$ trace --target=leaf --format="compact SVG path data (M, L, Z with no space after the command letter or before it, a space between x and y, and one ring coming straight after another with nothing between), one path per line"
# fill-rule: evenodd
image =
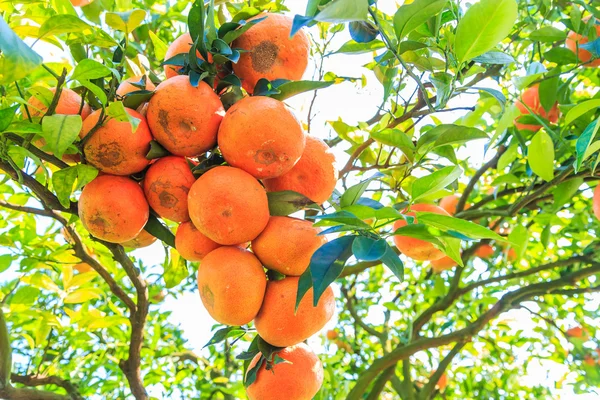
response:
M578 172L582 165L585 156L591 143L593 142L600 127L600 118L599 118L588 125L582 133L577 140L575 147L576 147L576 159L574 165L575 172Z
M401 40L411 32L423 24L428 20L442 11L447 2L446 0L416 0L411 3L402 5L396 12L393 19L394 31L399 42Z
M427 138L435 138L432 148L449 145L463 144L473 140L482 139L488 139L487 134L479 129L475 128L458 125L448 124L442 124L428 131L424 136ZM420 139L418 144L419 146L419 153L422 154L428 146L424 146Z
M91 29L91 26L86 23L77 16L69 14L58 14L60 15L55 15L46 20L41 26L38 33L39 38L49 35L57 35L66 33L79 32Z
M150 149L146 155L145 158L149 160L157 159L160 158L165 157L171 154L171 153L167 150L155 140L151 140L150 143Z
M124 102L117 101L110 103L106 110L107 116L111 117L119 121L124 122L129 122L131 126L132 133L135 133L141 121L138 118L134 117L127 112L123 103Z
M269 96L273 98L282 101L287 99L298 94L310 91L315 90L326 88L334 84L334 82L312 81L290 81L276 87L280 93L273 94Z
M251 385L256 381L258 371L262 368L266 361L264 357L260 357L260 358L253 368L250 369L245 376L244 381L244 387L247 387L246 388Z
M362 236L357 236L354 240L352 246L352 251L357 260L370 261L374 261L379 260L383 257L385 253L387 248L385 239L375 239L370 237Z
M1 132L5 131L8 126L9 126L13 119L17 110L18 110L20 106L16 105L11 107L5 108L0 110L0 132Z
M384 254L381 258L382 263L390 269L390 270L399 280L401 283L404 279L404 266L401 260L398 255L386 241L386 249Z
M463 174L463 170L457 166L449 166L438 170L427 176L422 177L415 180L412 186L412 198L413 202L418 200L420 198L425 197L430 194L434 193L444 188L456 180Z
M375 40L379 33L377 28L369 22L363 21L353 21L349 23L349 32L352 39L359 43L367 43Z
M125 12L107 12L105 15L105 20L106 24L116 30L128 33L132 32L135 29L142 23L146 16L146 11L139 9L135 9Z
M12 255L8 254L2 254L4 255L0 255L0 273L5 271L10 267L13 260L13 259Z
M565 125L569 125L578 118L586 113L591 110L596 109L600 106L600 99L592 99L580 103L571 108L568 112L565 117Z
M297 192L287 190L289 191L269 192L267 193L270 215L275 216L286 216L303 209L311 209L320 210L321 208L314 202L302 194Z
M501 64L505 65L514 63L515 59L511 56L507 54L500 51L495 50L493 51L489 51L481 55L474 58L473 61L483 64Z
M575 53L568 49L563 47L555 47L544 53L544 58L548 61L556 63L561 65L576 64L577 62L577 57Z
M481 0L469 8L459 23L456 30L455 45L454 51L459 64L476 57L485 53L494 47L508 35L517 18L517 3L513 0Z
M7 326L6 319L0 307L0 390L4 390L8 386L10 385L10 378L12 366L12 356L11 341Z
M256 18L250 21L240 21L237 28L228 32L221 36L221 29L219 29L219 36L225 43L230 44L253 26L268 18L268 16L264 16L266 17Z
M164 265L164 272L163 277L166 287L170 289L178 285L188 276L188 272L186 260L182 257L180 255L175 248L170 248L169 253L170 257L166 257Z
M77 304L84 303L91 300L95 299L99 299L102 297L96 290L89 288L84 289L78 289L66 295L64 299L64 304Z
M340 54L338 53L347 54L359 54L366 53L381 49L386 47L384 42L378 40L374 40L370 42L366 43L360 43L350 40L344 44L337 50L333 54Z
M137 90L126 94L123 99L123 103L124 107L132 109L136 109L142 104L149 101L154 94L154 91L147 90Z
M501 106L503 111L507 100L503 93L500 91L495 89L482 87L474 87L472 88L486 93L497 99Z
M153 45L154 49L154 55L157 60L164 60L166 53L168 49L168 45L164 42L151 30L149 30L149 36Z
M314 18L314 20L322 22L329 22L336 23L356 21L363 21L367 20L368 12L368 0L334 0L326 5Z
M148 221L144 227L144 230L151 234L166 244L172 247L175 247L175 237L169 228L159 221L155 216L151 214Z
M94 60L86 58L80 61L76 66L71 77L72 80L91 80L106 77L112 73L110 69L106 66Z
M42 129L43 135L51 151L60 159L69 146L71 146L78 137L82 127L82 119L80 115L70 115L56 114L54 115L44 117L42 121Z
M402 131L398 129L391 128L387 128L380 131L370 133L370 137L381 143L389 146L398 147L411 163L414 159L415 147L412 141L407 134Z
M328 214L315 216L314 218L323 221L329 221L342 224L354 226L360 228L370 229L370 226L350 212L346 211L341 211Z
M507 149L501 156L498 161L497 166L497 170L502 171L514 161L518 156L518 151L519 147L518 143L512 143Z
M506 241L503 237L485 227L475 223L458 218L427 212L416 212L417 219L419 223L434 227L446 231L454 231L476 240L483 239L491 239L499 241Z
M54 190L61 204L66 208L70 208L70 197L74 190L78 190L94 179L98 174L98 170L91 166L86 164L78 164L78 165L59 170L53 173L52 178L52 182ZM75 181L78 185L74 188Z
M430 76L430 81L434 86L436 90L436 107L441 107L445 105L453 92L453 78L451 74L445 73L435 73Z
M552 192L553 197L554 201L551 207L555 210L558 210L564 205L572 201L574 195L578 192L579 188L584 182L583 178L576 178L560 183Z
M108 100L106 94L103 89L88 80L84 79L78 79L78 82L89 90L97 97L101 104L102 105L106 105Z
M557 68L549 72L550 75L555 75L554 77L547 79L543 80L539 85L539 96L540 102L542 106L548 113L556 104L558 96L558 89L560 81L558 74L560 73L560 69Z
M353 242L357 236L352 235L348 236L343 236L326 243L316 250L311 259L309 267L312 280L313 292L313 305L316 307L321 296L327 288L341 273L347 260L352 254L352 246Z
M538 41L547 43L551 43L559 41L566 39L567 35L565 32L552 26L545 26L530 33L528 38L534 41Z
M222 342L231 337L240 337L247 333L245 329L239 326L227 326L229 327L222 328L216 331L212 337L207 344L202 347L204 348Z
M595 40L585 43L581 43L579 44L579 48L587 51L591 53L594 59L600 57L600 39L595 39Z
M555 156L554 145L550 136L544 130L540 130L532 139L528 147L528 163L534 173L546 181L551 181L554 177L554 158Z
M516 258L513 262L518 262L524 255L527 249L527 245L529 238L529 230L524 226L519 224L513 228L509 234L508 239L511 243L511 247L515 250L516 254Z
M311 272L309 266L303 273L300 277L298 283L298 287L296 296L295 309L294 313L296 313L300 303L303 298L313 285L312 282L312 277Z
M340 207L344 208L345 207L350 206L357 203L369 185L374 179L380 178L384 175L377 173L372 176L359 183L352 186L346 190L340 199Z
M6 23L4 19L0 16L0 84L5 84L17 81L27 76L43 62L42 57L32 50L27 44L22 41Z
M514 125L514 120L521 115L520 110L513 104L509 105L511 106L506 107L504 112L501 117L499 121L494 134L489 142L488 148L492 148L492 146L500 136L504 134L508 128Z

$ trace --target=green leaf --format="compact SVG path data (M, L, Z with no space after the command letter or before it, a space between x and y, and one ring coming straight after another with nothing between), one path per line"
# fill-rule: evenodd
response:
M340 199L340 207L344 208L352 205L356 204L369 185L374 179L381 178L382 174L377 173L372 176L359 183L352 186L346 190Z
M126 12L107 12L105 15L105 20L106 24L116 30L121 31L128 33L132 32L136 28L142 23L146 16L146 12L142 10L138 9L134 9Z
M311 259L309 267L312 280L313 292L313 305L316 307L321 296L327 288L341 273L347 260L352 254L352 248L353 242L357 236L352 235L350 236L343 236L326 243L316 250Z
M252 369L248 370L247 374L245 375L244 382L244 387L247 387L246 388L251 385L256 381L258 371L261 369L266 362L265 358L261 356L257 363L256 363Z
M530 33L529 38L534 41L538 41L547 43L551 43L562 40L566 39L567 35L565 32L552 26L545 26Z
M165 282L165 286L170 289L180 284L184 279L188 277L188 272L186 260L182 258L175 248L169 248L170 257L166 258L164 265L164 271L163 278Z
M305 295L312 287L312 277L310 269L308 267L300 277L298 283L298 287L296 296L295 309L296 314L298 308L301 301Z
M269 17L259 17L261 18L256 18L250 21L246 21L242 24L238 24L238 27L234 30L229 31L222 36L221 38L225 43L230 44L253 26Z
M153 45L154 49L154 55L157 60L164 60L166 53L168 49L168 45L163 41L151 30L149 30L149 36Z
M417 201L418 199L441 190L459 178L463 174L463 170L457 166L449 166L438 170L431 174L417 179L414 182L412 186L412 198L413 202Z
M366 53L381 49L386 47L384 42L378 40L374 40L370 42L366 43L358 43L352 40L350 40L343 45L337 50L333 54L340 54L338 53L347 54L359 54Z
M596 109L600 106L600 99L592 99L580 103L571 108L568 112L565 117L565 125L569 125L574 121L581 116L585 114L589 111Z
M367 20L368 12L368 0L334 0L326 5L314 18L315 21L338 23L356 21L362 21Z
M518 143L512 143L507 149L501 156L498 161L497 168L498 171L502 171L515 160L518 156L518 151L519 147Z
M590 146L592 142L593 142L600 127L600 118L599 118L588 125L579 137L576 143L576 159L574 165L575 172L578 172L581 167Z
M132 133L135 133L141 121L139 119L132 116L127 112L123 103L124 102L117 101L110 103L106 110L107 116L111 117L119 121L124 122L129 122L132 129Z
M269 192L267 193L270 215L275 216L286 216L303 209L311 209L320 210L319 205L315 203L304 195L297 192L287 190L289 191Z
M418 154L424 154L433 148L441 146L463 144L473 140L482 139L488 139L487 134L479 129L475 128L458 125L448 124L443 124L435 127L424 134L418 141Z
M175 247L175 237L169 228L165 225L157 218L151 214L148 221L144 227L144 231L145 230L160 240L164 243L172 247Z
M493 48L508 35L517 18L517 3L513 0L481 0L469 8L459 23L456 30L455 45L455 53L459 64L474 58L485 53Z
M383 144L399 148L409 161L413 161L414 159L415 147L411 139L402 131L398 129L391 128L387 128L380 131L370 133L370 137Z
M98 289L95 290L91 288L85 288L83 289L78 289L66 295L64 299L64 304L78 304L86 302L95 299L99 299L103 297L97 292Z
M69 14L59 14L51 17L44 22L40 28L38 34L39 38L49 35L58 35L66 33L80 32L90 30L91 26L81 20L78 16Z
M386 241L386 250L384 254L381 258L382 263L398 278L401 283L404 279L404 266L401 260L398 255Z
M79 190L88 183L92 181L98 174L98 170L91 166L86 164L78 164L78 165L59 170L53 173L52 178L52 182L54 190L61 204L66 208L70 208L70 199L71 195L74 191ZM76 181L77 185L74 187Z
M554 145L550 136L543 130L541 130L533 137L528 147L528 162L533 172L548 182L554 178L554 158L555 156Z
M125 95L123 99L123 105L127 108L133 109L134 110L138 108L142 104L149 101L154 94L154 91L144 90L139 90L130 92Z
M561 65L576 64L577 62L577 57L574 52L566 48L562 47L555 47L544 53L544 58L548 61L556 63Z
M357 236L354 240L352 244L352 251L357 260L370 261L374 261L379 260L383 257L385 253L387 248L385 239L375 239L370 237L362 236Z
M18 110L20 106L16 105L11 107L5 108L0 110L0 132L1 132L5 131L8 126L9 126L13 119L17 110Z
M548 112L554 107L557 101L559 84L560 82L558 74L560 73L560 69L556 69L549 72L550 76L555 74L557 75L553 77L548 79L543 80L539 85L539 94L540 102L543 108Z
M315 90L326 88L334 84L332 81L328 82L320 81L290 81L277 86L279 93L273 94L269 96L273 98L282 101L287 99L298 94L310 91Z
M578 179L573 179L560 183L552 192L553 197L554 201L551 207L555 210L558 210L565 204L572 202L574 195L578 192L579 188L584 182L583 178L576 178Z
M150 149L146 155L145 158L149 160L158 159L164 157L169 156L171 153L167 150L155 140L151 140L150 143Z
M10 383L10 378L12 366L12 357L11 340L9 334L5 317L1 309L0 310L0 389L5 389Z
M504 112L498 123L494 134L490 140L488 148L491 148L498 138L505 133L508 128L514 125L514 120L521 115L520 111L514 104L510 104L512 105L506 107Z
M514 63L515 59L511 56L507 54L500 51L495 50L493 51L489 51L481 55L474 58L473 61L483 64L501 64L505 65Z
M4 255L0 255L0 273L6 271L11 265L13 260L13 256L9 254L2 254Z
M66 115L56 114L54 115L44 117L42 121L42 129L43 135L51 151L60 159L69 146L71 146L78 137L82 127L82 120L80 115Z
M419 224L423 224L437 228L447 232L449 231L456 232L475 240L486 239L491 239L499 241L506 241L503 237L483 226L463 219L427 212L416 212L417 219Z
M106 94L103 89L88 80L84 79L78 79L78 82L89 90L97 97L101 104L102 105L106 105L108 100Z
M27 76L42 63L43 59L18 37L10 27L6 23L4 19L0 16L0 84L5 84L22 79Z
M80 61L75 68L71 77L72 80L91 80L106 77L112 73L110 69L106 66L94 60L86 58Z
M422 25L428 20L442 11L447 2L446 0L416 0L411 3L402 5L396 12L393 19L394 29L398 41L402 40L405 37L411 32Z
M370 225L366 224L365 222L358 218L353 214L347 211L334 212L334 213L316 216L313 218L320 220L320 221L333 222L336 224L342 224L354 226L360 228L370 229Z
M246 330L239 326L227 326L229 327L222 328L218 330L214 333L212 337L209 341L203 348L225 341L227 338L236 337L240 337L246 334Z
M529 238L529 230L524 226L519 224L512 229L508 237L509 242L511 242L511 246L515 251L517 256L515 262L518 262L524 255L527 249L527 245Z

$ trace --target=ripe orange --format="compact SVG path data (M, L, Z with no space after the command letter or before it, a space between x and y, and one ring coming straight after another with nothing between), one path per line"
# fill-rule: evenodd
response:
M71 4L75 7L83 7L88 5L92 3L95 0L70 0Z
M299 277L288 277L278 281L269 281L262 306L254 321L257 332L263 339L274 346L283 347L291 346L302 342L321 330L332 317L335 310L335 301L333 291L329 286L319 300L317 307L313 307L313 288L306 293L301 302L296 313L294 313Z
M339 334L337 330L328 330L326 334L327 339L332 341L338 338Z
M216 249L209 253L203 260L198 272L198 286L202 302L211 316L220 323L230 325L243 325L251 322L259 311L263 300L267 281L263 268L259 260L250 252L237 247L225 246Z
M587 337L587 332L580 326L576 326L565 331L566 335L570 337L581 338Z
M482 259L487 259L491 258L494 254L495 250L494 249L491 245L487 244L482 244L484 245L479 246L475 252L474 254L478 257Z
M160 159L152 164L146 173L143 183L144 192L151 208L161 217L177 222L184 222L189 220L188 207L188 193L195 179L185 158L173 156L168 156Z
M196 228L210 239L220 244L229 245L234 245L255 239L267 225L269 218L268 198L264 189L257 180L247 173L240 169L226 166L220 166L210 170L203 175L192 185L188 197L188 206L191 219Z
M436 385L440 392L443 392L447 386L447 377L446 373L443 373L439 379Z
M143 248L149 246L158 239L150 233L143 229L134 239L128 241L120 244L127 248L134 249Z
M515 261L517 258L517 254L515 249L514 248L510 248L504 251L504 252L508 261Z
M529 112L523 104L525 104L531 109L534 114L546 119L552 123L556 123L559 116L558 107L556 103L547 114L540 101L539 94L539 86L535 85L525 90L522 94L520 99L516 104L517 107L523 115L528 115ZM518 122L519 118L515 119L515 127L520 130L524 130L524 129L536 132L543 126L535 124L523 124Z
M245 97L233 105L227 112L219 129L218 138L218 143L223 156L230 165L244 170L259 179L275 178L291 170L301 157L305 147L305 136L300 123L289 109L280 101L265 96Z
M143 75L139 76L135 76L128 78L121 83L117 89L116 93L120 96L124 96L129 93L137 91L142 90L136 86L132 85L131 82L136 83L142 81ZM151 91L155 90L155 86L147 76L146 81L145 89Z
M55 110L55 114L68 115L78 115L82 102L81 96L71 89L63 87ZM33 96L28 99L29 110L32 117L40 117L44 115L49 107L36 97ZM91 109L88 104L84 103L81 113L82 120L84 120L91 114ZM48 89L53 93L57 92L55 87Z
M431 261L438 260L444 256L444 253L438 249L431 243L418 239L406 236L396 235L393 238L396 246L403 254L415 260L422 261ZM429 204L415 204L411 206L411 211L405 215L415 217L415 211L430 212L442 215L449 215L443 208ZM395 222L393 226L394 231L402 227L407 225L407 223L403 218ZM414 223L417 223L416 218Z
M134 239L142 230L149 218L149 207L142 190L138 183L126 177L110 175L105 174L97 177L83 188L79 201L79 216L85 228L96 238L114 243L122 243Z
M327 242L325 236L317 236L321 229L313 227L312 222L294 218L278 216L271 216L266 227L258 237L252 241L252 249L265 267L289 276L300 276L309 265L313 253L321 246Z
M432 269L435 273L440 273L443 271L448 270L457 266L457 264L454 260L447 256L445 256L437 260L434 260L430 262Z
M214 147L217 142L217 133L225 112L219 98L206 82L200 82L196 88L191 85L187 76L176 76L159 84L149 102L147 112L148 124L153 135L157 141L174 155L191 157L199 155Z
M175 238L175 246L177 250L183 258L189 261L201 261L208 253L221 246L221 245L211 240L196 229L192 222L188 221L180 224L177 230Z
M302 30L290 38L293 19L289 17L278 14L265 13L252 18L268 17L266 19L257 23L233 42L232 47L245 50L241 55L240 60L232 65L235 74L241 78L243 87L251 94L259 79L265 78L271 81L277 79L300 80L307 69L310 44L307 36Z
M291 190L302 194L316 203L321 204L329 199L335 188L338 177L338 171L335 165L335 156L327 144L321 140L315 137L307 135L305 148L301 157L294 167L288 172L278 177L270 179L265 179L263 183L269 192Z
M85 273L92 271L93 271L93 269L88 263L82 262L73 266L73 269L77 271L82 274Z
M271 370L267 370L265 363L261 366L256 375L256 379L246 390L249 400L311 400L319 391L323 381L324 373L322 365L316 354L303 343L284 349L276 354L287 362L278 363L273 365ZM250 363L248 370L252 369L259 361L262 354L258 354Z
M127 113L140 121L136 131L132 133L132 128L129 122L108 118L104 121L103 125L94 131L91 137L84 145L84 153L88 162L103 172L115 175L130 175L141 171L151 162L146 158L152 138L145 118L135 110L126 109ZM80 137L84 138L87 134L96 124L100 118L101 110L96 110L84 121Z
M193 44L193 41L189 33L184 33L173 41L169 46L165 54L165 61L179 54L183 53L188 54L190 51ZM177 76L178 72L181 68L176 66L170 65L165 65L164 68L165 74L167 79ZM203 58L202 57L199 51L197 51L196 54L199 58ZM209 62L212 62L212 58L209 53Z
M460 197L456 195L450 195L441 199L439 206L445 210L448 214L453 215L456 213L456 210ZM464 209L465 210L469 209L470 208L470 204L465 204Z
M582 44L588 43L589 38L578 34L572 31L570 31L565 42L567 48L568 48L576 54L580 62L582 62L584 67L596 67L600 66L600 58L594 60L589 62L592 58L592 53L578 47ZM600 36L600 25L595 24L597 36ZM588 21L585 18L584 21Z
M596 218L600 220L600 185L597 185L594 191L593 200L593 212L596 217Z

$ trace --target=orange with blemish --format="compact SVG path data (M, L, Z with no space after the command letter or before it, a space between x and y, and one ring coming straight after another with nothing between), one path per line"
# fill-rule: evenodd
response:
M175 238L175 246L177 250L183 258L189 261L200 261L209 253L222 245L219 244L213 241L196 229L192 222L188 221L180 224L177 230Z
M422 261L431 261L438 260L444 256L443 252L435 247L433 244L420 239L413 238L408 236L396 235L393 238L397 248L402 253L415 260ZM415 204L410 207L411 211L405 214L408 216L415 217L415 212L429 212L449 216L449 214L443 208L429 204ZM393 226L394 231L402 227L407 225L407 223L403 218L395 222ZM414 222L417 223L416 217Z
M143 248L149 246L154 243L158 239L153 235L144 229L133 239L128 241L120 244L125 248L134 249Z
M165 54L165 61L177 55L182 53L189 54L190 51L193 44L193 41L189 33L186 32L174 40L169 46ZM164 69L165 75L167 79L177 76L182 68L177 66L171 65L164 65ZM196 52L197 57L203 59L199 51ZM212 62L212 57L209 52L209 62Z

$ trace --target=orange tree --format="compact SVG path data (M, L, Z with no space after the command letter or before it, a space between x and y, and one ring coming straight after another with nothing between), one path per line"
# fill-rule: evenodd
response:
M566 383L577 393L594 393L600 381L597 298L600 265L596 257L600 194L594 196L600 127L597 62L600 56L599 11L593 2L482 0L468 4L452 0L413 0L392 9L389 2L369 0L310 0L279 40L297 40L291 59L280 60L274 34L261 33L255 49L245 52L243 34L264 27L264 12L287 13L285 1L214 2L82 1L54 0L35 2L16 1L0 3L0 111L1 229L0 397L10 399L153 398L277 398L319 399L550 398ZM296 163L309 170L319 159L297 160L306 144L296 136L277 139L295 143L294 159L281 158L267 171L244 158L245 147L276 123L270 118L229 117L227 140L215 147L219 116L247 95L257 98L234 105L284 100L298 93L315 90L303 129L315 134L314 114L328 85L362 83L326 70L328 58L373 53L362 81L380 87L384 97L370 120L348 124L340 107L340 119L328 123L327 143L340 158L338 189L330 196L317 188L336 174L310 173L312 190L288 190L294 181L279 177ZM215 319L237 324L256 318L259 334L272 334L266 313L289 320L282 346L303 341L322 328L331 316L329 304L312 310L311 302L337 303L337 326L323 335L321 348L275 347L257 335L253 325L218 327L207 348L194 353L161 304L163 297L198 291L196 268L202 283L216 273L226 287L230 279L239 297L254 296L254 310L211 313ZM262 187L253 177L264 180L271 220L293 214L315 224L328 241L317 240L309 222L304 251L282 263L258 255L288 244L289 228L270 224ZM236 195L243 199L220 213L241 212L242 235L221 240L217 234L229 227L221 218L207 224L202 218ZM200 187L219 171L245 170L243 191L215 177L220 197ZM129 250L158 240L166 247L164 259L145 266ZM533 361L560 371L555 380L531 382L525 378ZM309 51L316 64L314 81L300 80L306 61L301 51ZM240 283L239 267L254 264L253 285ZM193 143L169 142L194 123ZM159 88L162 80L189 92L184 97ZM252 240L254 254L240 248L213 249ZM202 289L202 299L210 310L220 299ZM153 183L177 186L162 198ZM265 281L261 265L271 268L261 311ZM198 182L188 213L185 195ZM172 155L189 157L182 171ZM174 240L175 222L182 222L181 238ZM312 32L312 42L294 39L307 32ZM276 290L285 290L286 307L278 298ZM205 270L197 262L211 252ZM101 219L95 213L100 206L108 207ZM151 177L169 174L167 184ZM243 207L253 190L253 207ZM226 304L239 305L239 299L226 297Z

